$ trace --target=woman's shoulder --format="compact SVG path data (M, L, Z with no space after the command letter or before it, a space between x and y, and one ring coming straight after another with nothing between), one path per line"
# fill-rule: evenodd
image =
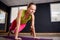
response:
M21 9L18 11L25 11L27 10Z
M19 14L24 15L26 11L26 10L21 9L21 10L18 11Z
M18 11L19 15L20 13L24 13L26 10L21 9L19 10Z

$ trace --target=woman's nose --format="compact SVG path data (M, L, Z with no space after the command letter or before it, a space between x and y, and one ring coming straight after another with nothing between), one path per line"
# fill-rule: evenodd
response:
M33 9L32 12L35 12Z

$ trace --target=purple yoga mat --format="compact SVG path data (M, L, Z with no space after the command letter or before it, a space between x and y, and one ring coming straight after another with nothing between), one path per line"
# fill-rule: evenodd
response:
M52 40L54 39L50 39L46 38L48 39L42 38L35 38L29 37L31 38L27 37L22 37L18 36L21 38L23 39L21 40ZM15 40L14 37L15 36L0 36L1 37L8 39L6 40L10 39L11 40Z

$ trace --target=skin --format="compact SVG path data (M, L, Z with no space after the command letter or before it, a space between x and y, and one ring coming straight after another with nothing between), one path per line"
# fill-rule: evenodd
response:
M31 28L32 34L35 38L36 37L35 30L35 25L34 24L35 18L34 14L36 10L36 5L33 5L33 4L28 8L27 9L27 10L25 14L25 18L28 18L29 15L33 16L32 17L31 24ZM22 38L18 38L18 31L21 23L20 23L22 12L24 10L19 10L18 15L16 21L17 19L17 24L16 28L15 39L17 39L17 40Z

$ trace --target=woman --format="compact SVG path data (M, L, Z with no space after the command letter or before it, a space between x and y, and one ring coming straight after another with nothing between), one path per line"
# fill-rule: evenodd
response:
M15 39L21 39L19 38L18 37L18 33L24 29L26 25L26 24L30 19L31 21L31 34L35 37L36 37L35 30L35 24L34 26L35 20L34 22L35 19L34 14L36 10L36 5L34 3L30 3L27 8L27 10L19 10L17 18L13 21L9 29L10 31L14 30L13 31L15 34Z

